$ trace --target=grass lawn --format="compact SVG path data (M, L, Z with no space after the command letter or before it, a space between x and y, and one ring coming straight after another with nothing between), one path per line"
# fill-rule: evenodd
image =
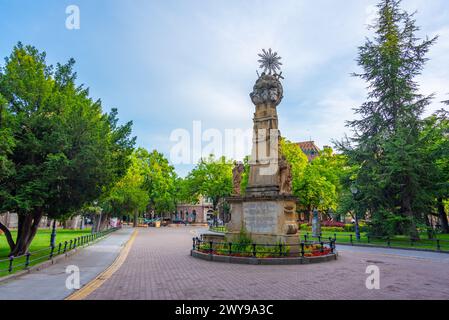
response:
M30 247L30 251L31 253L39 251L35 256L34 253L30 259L30 266L46 260L50 252L50 245L51 229L39 229ZM60 242L69 241L78 237L90 234L92 229L88 229L78 230L70 230L58 229L55 241L57 247ZM8 259L9 249L5 235L1 234L0 237L0 260ZM9 264L8 260L0 263L0 270L8 269ZM13 265L25 264L25 257L16 259ZM0 271L0 277L9 274L8 272ZM15 239L17 232L12 230L12 237ZM23 269L23 266L19 266L13 272Z
M390 246L393 247L401 248L424 249L437 250L437 240L428 240L427 234L420 234L421 240L417 242L412 243L409 237L405 236L396 236L390 240ZM386 239L369 239L365 233L361 233L361 240L358 242L356 239L355 233L345 232L339 232L335 234L337 238L337 243L346 244L350 244L350 239L352 234L353 242L355 244L374 245L379 246L383 246L388 247L388 243ZM440 249L443 251L449 251L449 234L440 234L436 236L440 241ZM327 240L331 237L334 238L334 233L330 232L322 232L323 240ZM308 234L304 231L301 231L301 239L304 240L304 234ZM310 236L311 232L307 232Z
M366 233L361 233L361 240L357 242L355 233L347 232L322 232L322 240L327 241L335 236L337 239L336 244L351 244L351 236L352 234L353 243L358 244L389 247L387 239L368 239ZM420 235L421 240L418 242L411 242L409 237L405 236L396 236L390 240L390 247L395 248L424 249L437 251L437 240L429 240L426 233ZM449 252L449 234L439 234L435 237L440 240L440 250L443 251ZM304 240L304 235L308 234L308 240L311 240L312 231L300 230L300 237L303 242ZM222 227L218 228L210 228L211 231L220 232L226 232L226 227ZM312 239L316 241L317 237Z

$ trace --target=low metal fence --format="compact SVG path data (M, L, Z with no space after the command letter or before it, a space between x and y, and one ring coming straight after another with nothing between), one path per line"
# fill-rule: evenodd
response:
M355 234L343 235L334 232L333 237L336 243L350 245L354 246L358 245L377 246L381 246L389 248L397 248L429 250L439 252L449 252L449 241L442 239L423 239L419 240L411 238L401 237L379 237L361 234L359 238ZM316 239L320 242L320 239L328 237L328 235L321 233L319 236L307 234L302 236L305 241Z
M112 228L107 230L94 233L78 237L69 241L59 242L56 246L51 246L19 256L11 256L6 259L0 260L0 269L0 275L6 273L11 274L13 271L24 270L41 261L51 260L52 258L62 254L64 254L78 247L84 247L109 234L119 229L120 228ZM1 269L4 264L8 267Z
M197 237L193 238L192 250L212 255L219 255L243 257L264 258L281 258L298 256L301 257L309 257L329 255L334 253L336 249L336 244L334 239L330 238L324 242L323 238L321 241L302 241L297 244L285 244L281 243L277 244L235 243L230 242L228 243L208 241L205 241Z

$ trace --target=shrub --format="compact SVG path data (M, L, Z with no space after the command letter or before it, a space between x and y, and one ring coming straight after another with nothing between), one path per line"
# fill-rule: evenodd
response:
M345 224L340 222L330 221L324 221L321 223L322 227L327 227L344 228L345 226Z
M331 232L336 233L345 231L343 227L322 227L322 232Z

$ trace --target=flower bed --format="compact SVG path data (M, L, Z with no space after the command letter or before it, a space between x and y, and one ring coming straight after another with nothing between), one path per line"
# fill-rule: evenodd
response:
M202 244L197 249L197 251L206 254L211 254L219 256L242 257L251 257L272 259L276 259L288 257L301 257L302 255L300 246L299 245L296 253L291 253L291 247L287 246L283 246L282 253L279 246L273 246L265 247L256 245L255 252L253 246L248 246L237 248L235 247L239 245L232 245L231 249L230 251L226 244L216 244L211 251L209 244ZM304 247L304 257L317 257L329 255L333 253L331 248L315 244L306 244Z

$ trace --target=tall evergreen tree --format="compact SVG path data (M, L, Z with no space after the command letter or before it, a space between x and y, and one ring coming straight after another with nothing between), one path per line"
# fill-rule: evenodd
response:
M419 136L422 124L421 116L432 97L419 94L419 87L414 78L421 73L426 61L426 54L437 38L421 40L415 35L419 30L412 14L407 13L400 8L401 0L382 0L378 5L378 20L372 27L375 31L374 39L367 39L365 44L359 48L358 63L364 72L354 75L368 82L368 101L354 110L361 118L347 123L355 135L336 144L347 156L351 164L358 165L359 169L356 183L363 196L358 199L369 209L372 218L371 231L378 235L396 232L406 233L414 238L418 238L417 225L424 222L424 202L428 200L426 187L429 183L426 172L430 164L420 151Z

